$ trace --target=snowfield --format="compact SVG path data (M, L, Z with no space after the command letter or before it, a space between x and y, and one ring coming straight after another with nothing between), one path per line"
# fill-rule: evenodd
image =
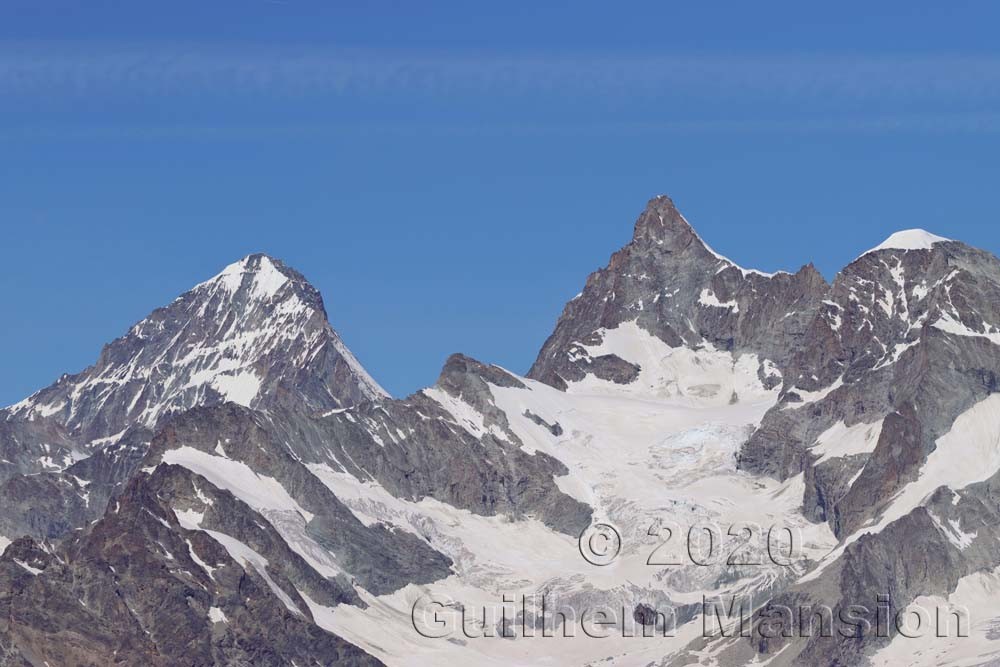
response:
M602 332L599 345L577 346L592 357L613 354L642 367L636 380L623 386L589 375L562 391L523 377L520 388L489 385L493 401L507 416L510 432L491 424L472 405L436 387L423 391L451 414L455 424L479 438L489 432L534 454L542 452L563 462L569 473L554 480L562 491L594 508L594 523L612 526L617 536L608 564L595 566L580 551L593 543L556 532L531 517L480 516L428 498L416 502L399 499L371 479L365 481L321 463L307 466L366 526L380 523L413 534L453 560L453 575L428 585L411 585L380 597L355 586L366 607L321 605L300 591L318 625L346 639L393 666L484 665L657 665L685 650L702 664L715 665L729 640L710 641L699 649L705 621L701 616L704 600L728 602L735 596L759 602L792 583L813 580L862 534L877 532L919 505L942 483L957 491L1000 470L1000 398L993 395L962 415L927 460L919 478L902 489L879 519L838 543L826 524L807 521L800 512L805 486L802 474L782 483L736 470L736 454L779 394L762 386L758 375L774 375L773 363L748 354L738 356L711 348L671 348L630 322ZM212 455L186 446L167 452L162 461L185 466L254 507L311 566L325 577L343 573L335 558L307 535L305 528L312 516L277 482L228 457L221 441ZM874 656L874 664L971 664L990 652L1000 619L982 612L970 629L975 639L959 646L938 642L919 644L897 639ZM878 441L883 421L847 426L841 421L818 436L810 451L821 461L871 453ZM939 605L1000 608L1000 572L965 577L955 593ZM274 591L291 609L287 593L265 574L266 559L229 536L210 532L239 562L262 573ZM669 620L669 629L645 638L633 615L640 604ZM960 549L968 548L977 535L935 518L939 530ZM570 619L544 636L536 621L543 599L551 621L559 611ZM200 514L189 510L177 514L184 527L199 530ZM599 611L607 622L598 641L586 619ZM819 392L802 392L805 402L816 401L841 383ZM528 415L560 427L549 429ZM504 626L513 637L499 637Z
M414 629L413 610L446 603L493 612L503 607L503 600L546 600L581 613L598 608L616 609L619 626L635 624L630 616L638 604L646 604L663 613L700 607L704 595L753 594L794 578L836 545L827 526L808 523L799 513L803 487L801 476L781 484L736 471L735 456L753 427L778 396L757 381L758 359L711 350L673 349L631 324L605 332L603 345L587 349L593 355L614 353L643 367L639 379L626 387L588 377L563 392L522 377L525 389L490 386L496 405L505 411L513 431L528 451L548 453L566 464L570 474L556 479L561 490L595 508L595 521L610 523L621 535L622 551L610 565L598 568L583 559L576 539L553 531L537 521L478 516L429 499L416 503L397 499L377 485L319 465L311 469L366 524L380 521L420 536L455 561L455 575L427 586L411 586L386 597L363 596L368 609L344 605L315 614L322 626L350 640L391 665L469 665L590 664L646 665L682 648L702 633L702 619L680 621L669 637L623 637L621 628L597 642L578 627L570 637L468 638L456 623L446 637L424 637ZM787 566L769 561L764 544L770 526L795 531L796 553ZM707 553L705 526L716 526L722 542L710 565L696 565L687 554L687 532L694 528L692 540L699 559ZM481 428L482 420L467 405L451 407L470 429ZM563 429L558 437L525 416L526 410ZM736 551L754 565L726 566L725 561ZM753 532L751 546L738 550L748 524Z

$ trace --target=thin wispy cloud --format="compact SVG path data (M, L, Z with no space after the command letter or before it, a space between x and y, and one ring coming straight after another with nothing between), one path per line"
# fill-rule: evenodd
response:
M718 136L760 134L784 135L841 134L861 135L914 134L1000 134L1000 114L982 113L946 113L937 114L890 115L846 118L838 116L807 118L688 120L653 122L642 121L568 122L556 124L515 122L410 124L398 122L348 122L280 124L209 124L175 123L141 124L132 123L63 125L18 125L0 129L0 141L62 140L69 139L89 140L118 139L156 142L173 139L241 142L264 138L294 140L307 140L371 135L385 137L439 136L445 138L505 136L572 137L602 136L645 137L706 134Z
M213 48L195 45L149 46L106 46L22 44L0 46L0 90L5 95L89 95L108 91L171 95L181 93L312 95L316 94L517 95L568 95L590 97L689 95L712 96L769 96L780 99L824 99L859 102L923 99L973 101L1000 97L1000 58L974 56L904 57L854 56L802 57L792 54L750 58L622 56L527 55L514 57L444 53L438 55L370 52L334 52L250 47Z

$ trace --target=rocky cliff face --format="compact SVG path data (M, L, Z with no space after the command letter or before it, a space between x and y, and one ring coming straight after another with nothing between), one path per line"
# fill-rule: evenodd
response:
M902 232L857 258L828 285L810 264L793 274L745 270L710 249L667 197L656 197L639 216L632 240L570 300L526 377L458 354L449 357L435 385L402 399L391 398L368 376L331 328L320 297L301 275L269 256L251 255L157 311L105 348L96 364L0 412L0 538L8 544L0 569L0 664L399 664L586 664L607 660L630 664L937 664L949 656L901 643L896 629L881 635L872 601L884 594L889 615L926 600L975 607L976 659L996 659L1000 577L1000 260L983 251L917 230ZM440 641L415 632L414 605L423 599L443 601L441 612L487 607L507 595L539 596L571 614L599 607L625 610L620 620L667 627L662 612L674 610L677 636L639 644L628 638L485 642L474 633L504 632L513 617L481 618ZM803 636L775 609L828 604L836 615L867 604L869 628L848 637ZM702 594L753 597L751 637L699 638ZM615 525L620 542L609 567L594 567L576 538L592 523ZM800 539L789 562L775 562L766 527L785 527ZM721 550L713 557L689 542L698 531L713 530ZM546 620L522 609L514 617L539 630ZM973 650L947 644L959 663Z
M109 665L244 664L281 666L295 664L379 665L380 661L316 626L311 605L330 604L354 594L318 576L303 560L280 548L280 538L266 525L257 525L238 501L178 469L167 466L151 477L141 472L95 525L57 549L24 537L9 546L0 561L0 604L3 608L0 636L4 665ZM226 523L230 534L236 529L258 533L249 545L226 535L182 528L169 501L184 488L201 490L205 501L235 512Z
M955 509L938 500L969 482L985 480L994 472L991 454L981 454L978 446L996 447L998 432L955 427L997 392L1000 367L1000 260L986 252L917 229L897 233L847 266L829 286L808 266L793 276L745 271L710 250L665 197L652 200L636 223L634 239L588 280L583 292L569 303L529 375L569 392L586 385L588 376L626 385L640 381L642 366L615 355L604 339L631 322L673 348L718 349L751 356L765 385L780 387L777 403L766 412L739 453L739 468L755 474L805 482L801 509L808 519L827 523L842 545L821 564L822 574L798 584L772 602L777 605L838 599L843 610L880 591L891 596L890 614L901 611L918 596L953 594L960 578L998 567L985 553L995 546L991 518L998 508L982 484L970 487L954 507L973 502L983 511L954 518ZM735 665L791 647L776 664L854 664L896 635L895 629L886 637L864 635L851 642L824 639L761 642L754 650L736 649L727 657ZM948 456L987 458L983 475L956 473L942 461L941 443L963 431L972 442L954 446ZM967 544L956 539L966 521L988 526ZM924 545L918 552L899 549L903 540Z
M815 521L826 521L842 543L812 575L778 598L774 604L836 602L835 613L860 605L874 612L863 616L871 628L849 642L817 637L764 642L758 649L770 655L786 647L781 664L850 664L866 660L875 649L907 644L893 623L885 624L919 598L935 595L945 609L963 578L997 569L996 455L998 438L994 415L1000 368L1000 309L1000 262L991 254L914 229L891 237L883 245L864 254L841 272L792 365L779 404L768 413L741 453L742 468L783 478L803 473L806 486L802 510ZM884 633L879 634L873 601L875 593L886 596Z
M997 390L998 365L996 323L1000 322L1000 261L991 255L957 242L939 240L906 249L905 236L859 257L838 276L789 367L781 403L770 411L743 451L740 464L746 469L785 478L805 471L807 480L806 512L819 520L827 520L838 535L846 536L877 515L902 486L915 479L935 444L951 427L958 416ZM837 439L851 441L838 452L832 447Z
M589 374L626 384L637 376L637 370L612 354L593 358L584 347L599 342L602 331L631 321L671 347L711 348L737 354L748 352L760 357L759 376L768 386L775 386L820 307L828 287L820 274L809 264L794 274L783 273L769 274L742 268L714 252L694 231L667 196L652 199L636 222L632 241L612 256L608 266L590 275L581 294L567 304L552 335L543 346L528 376L560 388Z
M802 511L811 520L827 522L843 546L829 557L829 573L792 588L773 604L830 601L830 591L840 591L843 609L876 590L891 593L891 613L901 611L919 595L949 595L961 577L995 568L997 563L978 549L993 542L992 532L979 530L974 546L955 543L964 519L951 517L955 510L933 499L955 491L934 453L962 416L997 392L1000 357L1000 260L986 252L915 229L896 234L846 267L829 287L807 267L795 275L770 276L740 269L707 248L667 199L658 198L640 216L632 242L613 256L608 267L592 275L582 293L569 303L530 374L564 390L591 376L627 385L638 380L641 368L612 354L588 354L611 331L630 321L672 347L707 347L754 355L761 380L780 374L780 397L739 452L740 468L786 481L801 475L805 484ZM817 638L783 655L810 664L829 664L831 652L847 665L890 639L868 636L852 644ZM928 547L917 555L898 549L901 537L917 538ZM986 501L982 512L964 520L980 523L997 512L994 502ZM929 501L912 494L914 486L933 492L936 473L941 486ZM785 643L772 641L756 647L767 656L783 649ZM968 457L976 448L968 444L951 455ZM913 555L922 563L920 577L913 578ZM754 655L735 652L734 665ZM997 434L975 433L994 445ZM980 489L969 493L983 502Z

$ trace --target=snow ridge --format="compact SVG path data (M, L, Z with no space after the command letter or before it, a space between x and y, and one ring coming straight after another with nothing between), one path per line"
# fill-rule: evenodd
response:
M882 250L920 250L931 249L936 243L947 242L952 240L939 236L922 229L909 229L895 232L880 244L862 254L862 256Z

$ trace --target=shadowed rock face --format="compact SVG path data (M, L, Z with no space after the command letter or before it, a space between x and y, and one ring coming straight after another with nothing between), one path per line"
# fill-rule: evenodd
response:
M204 485L214 489L228 481L229 470L250 470L266 485L273 480L308 514L304 517L294 512L274 511L267 507L247 508L245 525L251 528L259 514L278 528L285 541L306 543L330 554L343 572L373 594L390 593L411 583L422 584L449 576L451 562L412 534L392 531L379 524L364 526L352 513L309 469L304 461L289 451L264 415L231 404L192 409L168 421L152 442L144 466L153 467L170 460L195 461L212 470ZM228 505L188 499L202 516L200 526L229 533L234 520ZM244 539L243 533L230 533L253 547L257 539ZM187 458L172 459L171 454ZM285 544L280 537L273 542Z
M417 501L428 497L485 516L504 514L519 518L533 516L555 530L575 536L590 523L591 508L561 492L554 479L569 472L561 462L541 452L528 454L509 425L507 415L495 405L490 386L523 386L521 382L499 367L482 364L463 355L453 355L447 362L435 386L402 399L366 403L304 421L271 414L272 425L305 463L328 466L363 479L373 479L396 497ZM467 415L477 416L482 423L471 422Z
M838 536L848 535L875 516L900 487L915 478L938 438L948 432L957 417L997 389L1000 360L996 345L986 336L1000 319L1000 261L991 255L956 242L941 242L928 249L903 250L885 249L867 253L841 272L788 367L780 404L770 411L742 451L741 468L783 479L804 472L808 483L804 511L817 520L828 521ZM809 449L821 435L840 421L846 426L881 423L881 433L869 452L850 457L829 459L817 465Z

